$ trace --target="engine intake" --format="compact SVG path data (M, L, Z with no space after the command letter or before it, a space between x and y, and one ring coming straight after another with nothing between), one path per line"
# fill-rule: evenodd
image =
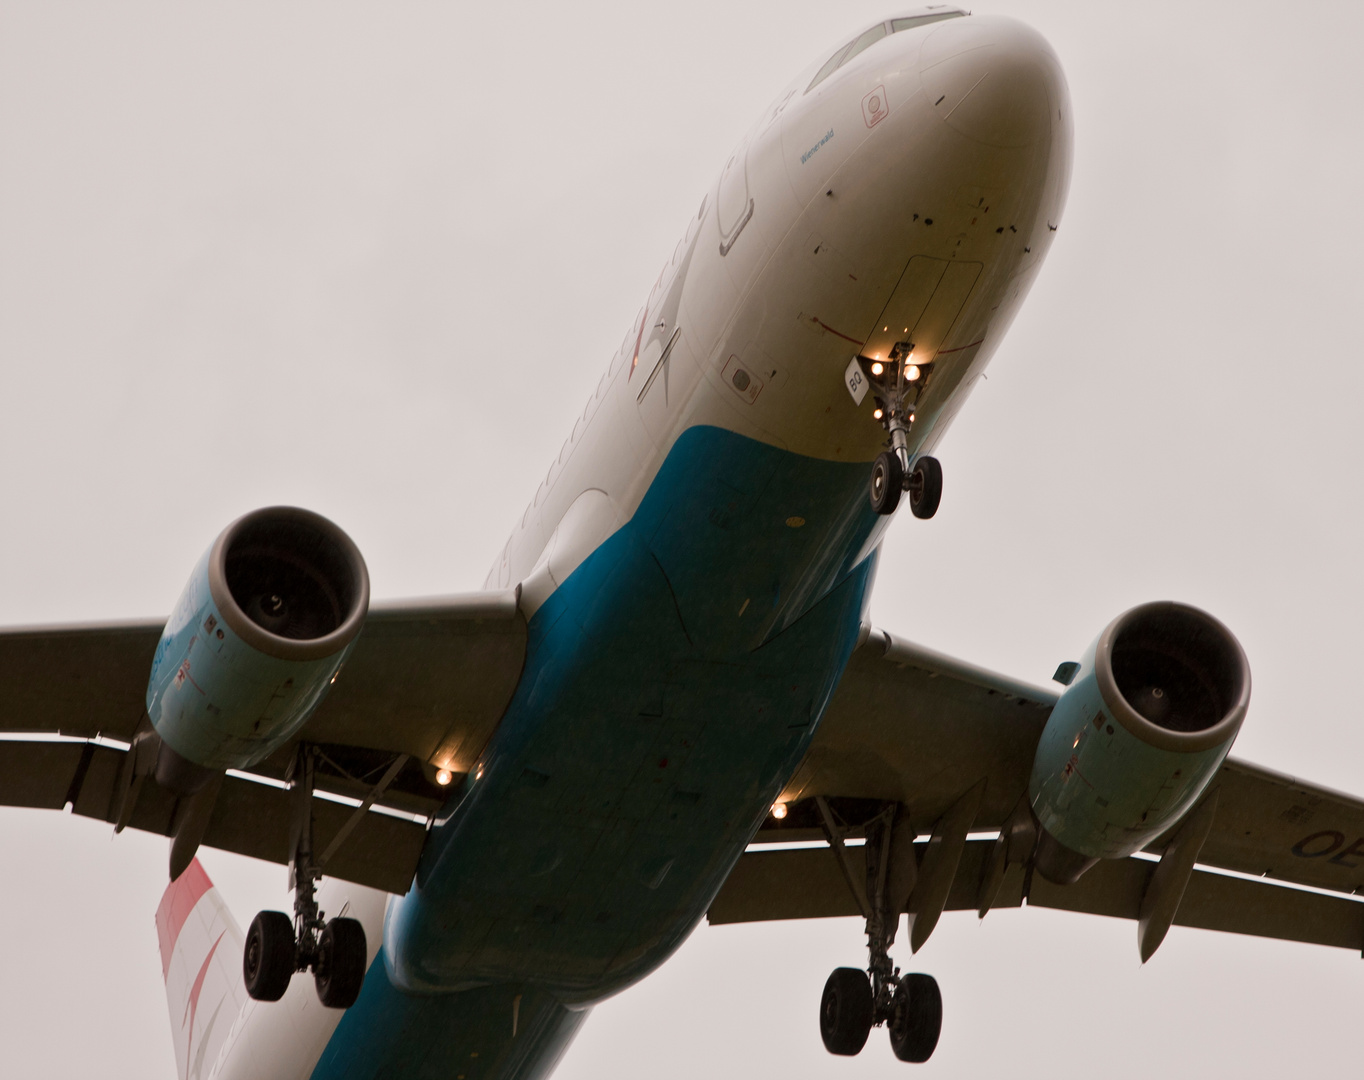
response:
M284 659L309 659L334 654L357 635L368 610L368 573L356 545L338 527L318 515L296 508L269 508L241 517L220 535L209 554L209 584L214 598L232 629L266 653Z
M1127 707L1120 719L1130 728L1144 731L1147 724L1167 733L1198 736L1190 740L1172 739L1147 731L1147 741L1179 748L1221 741L1224 727L1240 720L1235 710L1241 696L1249 693L1248 665L1238 643L1220 623L1197 609L1168 603L1147 605L1133 609L1111 624L1100 641L1100 661L1095 670L1106 699Z
M1110 623L1086 652L1076 676L1053 709L1038 746L1029 787L1030 801L1041 830L1033 866L1045 877L1060 884L1074 881L1098 859L1126 857L1144 847L1181 818L1203 793L1233 743L1247 710L1251 685L1249 666L1240 644L1225 626L1202 610L1172 602L1156 602L1133 608Z
M147 692L147 715L163 742L182 762L167 758L188 777L202 770L246 767L262 760L296 733L320 703L364 624L369 602L369 581L364 561L351 538L329 520L301 508L273 507L249 513L227 527L200 561L165 628L154 659ZM188 781L169 776L170 787L184 787Z

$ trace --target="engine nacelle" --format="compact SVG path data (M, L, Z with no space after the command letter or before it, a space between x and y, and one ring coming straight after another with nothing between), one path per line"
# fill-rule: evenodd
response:
M276 506L251 512L228 526L197 565L164 630L154 658L146 696L147 716L165 746L175 753L158 759L157 780L179 791L193 788L208 772L254 765L290 739L303 725L322 700L361 629L369 607L369 579L364 561L352 539L327 519L303 509Z
M1052 711L1037 748L1029 788L1030 803L1041 829L1033 866L1046 878L1059 883L1071 883L1100 858L1123 858L1141 849L1179 820L1202 794L1234 742L1247 709L1251 685L1248 661L1236 638L1219 621L1194 607L1159 601L1133 608L1109 624L1085 653L1075 677Z

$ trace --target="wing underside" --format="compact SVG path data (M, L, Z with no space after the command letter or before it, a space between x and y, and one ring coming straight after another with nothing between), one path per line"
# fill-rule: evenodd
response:
M860 914L865 903L863 841L869 825L894 802L921 837L938 836L941 824L964 796L982 786L970 826L974 838L964 843L942 910L984 910L1023 904L1139 919L1161 855L1173 844L1173 829L1136 858L1102 861L1071 886L1054 885L1016 860L991 881L991 855L998 837L1026 793L1034 748L1059 691L1011 680L873 629L857 649L805 759L784 792L785 819L768 818L710 908L713 924ZM1364 801L1228 758L1208 792L1217 798L1212 825L1173 917L1174 924L1364 950L1364 875ZM830 846L829 823L836 829L845 863ZM915 844L919 867L929 858L929 843ZM771 845L804 845L802 850L779 850Z
M202 838L208 846L278 863L288 863L291 823L297 815L287 781L300 741L315 749L317 766L312 809L316 850L325 854L323 873L392 892L404 893L411 883L429 823L480 753L515 690L524 661L525 624L514 590L375 606L337 684L295 740L251 769L224 777ZM57 809L166 836L175 836L191 806L151 781L137 762L137 736L144 727L144 695L162 622L10 630L0 634L0 805ZM452 773L448 786L435 783L437 761Z

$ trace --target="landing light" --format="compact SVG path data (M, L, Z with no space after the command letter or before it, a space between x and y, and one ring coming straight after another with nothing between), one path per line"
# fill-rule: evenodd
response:
M880 376L884 370L884 364L877 362L872 364L871 368L873 375Z
M921 373L920 368L916 365L909 365L906 372L906 377L908 381L915 381L919 379Z
M875 409L873 413L874 419L878 420L882 419L883 415L883 410L879 409Z
M439 769L435 777L437 784L443 787L449 785L453 779L453 774L451 770L447 769Z
M783 802L777 802L772 807L771 811L772 817L778 820L782 820L787 816L788 810L787 804Z

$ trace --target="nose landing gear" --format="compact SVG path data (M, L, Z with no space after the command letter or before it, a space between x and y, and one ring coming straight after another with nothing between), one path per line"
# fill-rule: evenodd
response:
M933 518L940 503L942 488L942 469L936 458L921 456L911 463L907 436L914 419L914 407L931 365L917 366L909 361L914 346L906 341L895 345L888 362L860 360L872 386L877 388L875 415L889 435L889 449L879 454L874 463L870 487L870 502L876 513L888 516L897 509L902 492L909 492L911 512L920 519Z
M295 762L293 795L295 802L293 858L290 863L290 879L295 892L294 919L279 911L262 911L255 916L247 935L243 957L243 977L249 997L262 1001L278 1001L284 996L295 973L312 969L319 998L326 1007L349 1008L358 998L366 972L367 944L363 926L358 920L342 917L324 920L316 899L316 883L322 873L314 857L312 807L315 759L312 747L302 747Z

